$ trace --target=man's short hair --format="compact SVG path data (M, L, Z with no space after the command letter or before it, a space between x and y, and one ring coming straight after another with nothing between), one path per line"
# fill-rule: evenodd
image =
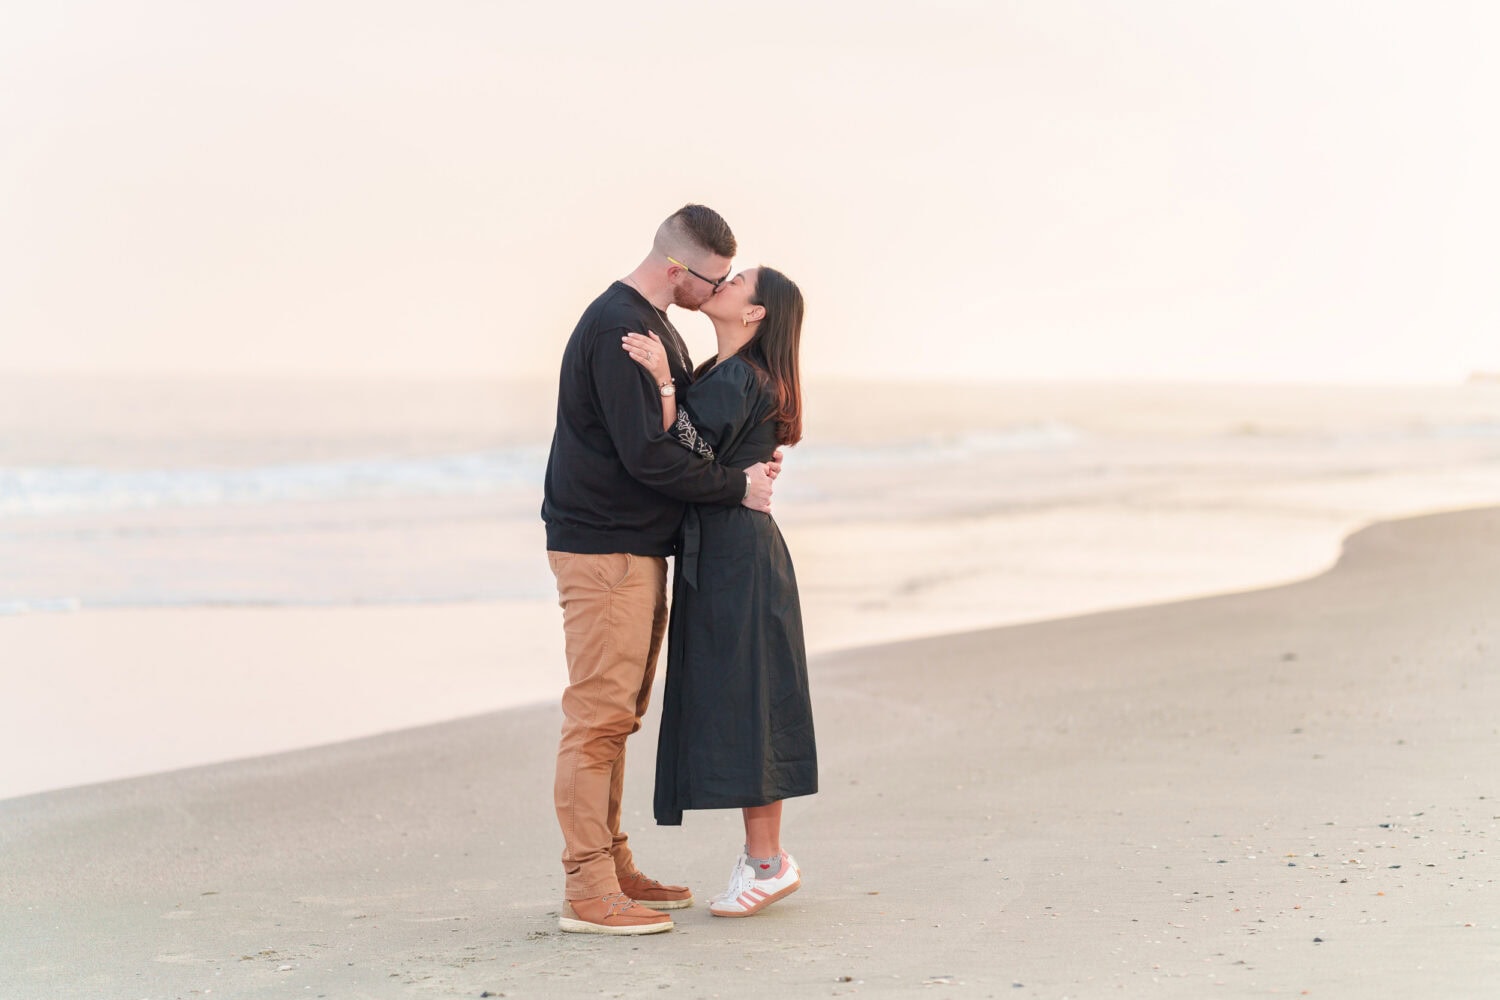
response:
M667 253L682 249L681 243L686 242L700 251L726 258L733 258L738 250L736 240L727 222L715 210L699 204L687 204L662 223L658 230L655 243L658 250Z

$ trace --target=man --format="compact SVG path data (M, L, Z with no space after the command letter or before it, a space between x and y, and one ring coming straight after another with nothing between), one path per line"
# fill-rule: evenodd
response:
M746 506L769 511L775 467L759 464L742 471L705 461L662 432L659 396L691 382L692 368L685 345L664 314L670 304L697 310L730 275L736 241L726 222L710 208L689 204L660 224L650 252L627 277L612 284L584 313L565 348L561 367L556 428L546 473L542 517L546 524L548 554L563 611L569 682L562 699L564 718L556 771L555 804L564 839L565 899L559 926L565 932L644 935L672 929L668 910L692 905L687 887L663 885L638 871L620 826L625 743L645 714L667 620L666 567L687 502ZM624 333L656 331L670 356L671 381L660 386L621 349Z

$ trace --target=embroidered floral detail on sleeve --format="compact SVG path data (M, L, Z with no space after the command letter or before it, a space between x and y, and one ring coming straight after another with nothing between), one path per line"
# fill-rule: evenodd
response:
M673 429L680 445L708 461L713 461L715 456L711 446L698 432L683 407L679 406L675 423Z

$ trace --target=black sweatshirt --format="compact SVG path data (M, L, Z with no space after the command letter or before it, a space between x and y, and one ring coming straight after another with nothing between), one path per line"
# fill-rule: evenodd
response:
M687 502L738 505L747 491L744 472L705 460L680 445L662 429L658 391L652 376L621 348L625 332L656 332L666 348L672 375L680 392L691 382L691 364L680 336L656 309L634 289L618 280L594 301L583 314L564 351L560 375L556 427L547 466L542 510L549 550L582 553L624 553L655 556L671 555Z

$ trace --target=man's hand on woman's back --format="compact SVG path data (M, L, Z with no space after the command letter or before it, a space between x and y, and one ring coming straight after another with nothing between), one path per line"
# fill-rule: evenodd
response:
M770 513L774 477L780 470L780 464L773 459L774 464L760 463L748 467L744 470L748 480L746 494L742 501L742 505L754 510Z

